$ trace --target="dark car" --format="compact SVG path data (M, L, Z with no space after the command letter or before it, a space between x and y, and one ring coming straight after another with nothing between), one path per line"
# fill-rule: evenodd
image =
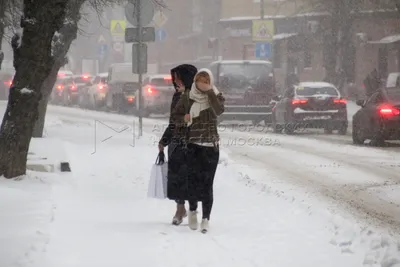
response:
M334 130L338 130L339 134L345 135L348 127L347 108L346 100L341 97L340 93L334 85L322 82L305 82L292 86L286 90L283 96L275 99L277 101L273 109L272 120L272 126L275 133L281 133L284 129L286 133L291 134L297 129L314 128L323 128L327 134Z
M270 104L272 98L276 93L275 83L272 64L268 61L258 60L224 60L211 63L210 68L213 74L217 88L222 92L225 98L225 112L221 115L220 120L234 120L243 121L250 120L255 124L261 121L265 121L265 123L270 123L271 111L272 107Z
M354 144L363 144L365 140L370 139L373 145L383 145L386 140L400 140L400 87L393 87L391 88L382 88L373 93L367 101L359 100L357 101L357 105L363 107L355 113L353 117L353 126L352 135Z
M77 88L72 77L59 77L56 82L53 89L52 96L52 101L56 104L61 104L67 106L68 106L74 103L77 103L79 99L79 93Z

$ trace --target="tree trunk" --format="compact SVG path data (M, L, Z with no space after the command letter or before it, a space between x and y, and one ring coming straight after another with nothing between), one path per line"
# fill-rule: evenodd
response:
M45 119L49 98L55 83L57 79L57 74L60 68L59 64L55 63L53 66L51 71L49 75L44 82L41 89L42 97L42 98L39 103L38 112L38 117L35 123L33 132L32 137L37 138L42 138L43 136L44 129L45 123Z
M23 34L22 38L17 35L13 38L12 44L14 52L14 64L16 72L10 92L7 108L0 129L0 174L7 178L17 177L26 173L27 156L35 122L38 117L38 105L42 97L41 88L45 80L48 76L54 63L52 55L52 40L54 35L62 26L65 16L66 7L68 0L51 0L53 1L41 0L34 1L28 0L24 0L24 15L21 20L21 26L23 29Z
M33 133L33 137L42 138L44 129L46 112L49 98L53 89L55 83L57 79L57 75L60 68L67 64L67 54L73 41L76 39L78 30L78 23L81 17L80 14L80 10L85 0L71 1L68 10L67 18L68 23L65 23L59 32L59 35L54 37L53 42L53 50L55 61L51 70L50 74L45 81L42 86L41 90L43 97L39 104L39 111L38 118L36 121Z

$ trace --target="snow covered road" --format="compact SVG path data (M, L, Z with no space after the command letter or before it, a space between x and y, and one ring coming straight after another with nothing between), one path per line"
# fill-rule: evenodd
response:
M0 180L0 197L0 214L8 214L6 220L0 220L0 229L12 229L7 232L0 230L0 241L15 239L9 248L0 254L0 266L62 267L141 266L263 266L280 267L305 266L346 267L367 266L396 267L392 263L400 263L400 253L392 237L382 236L382 231L390 230L398 234L400 225L398 191L400 154L393 148L387 150L368 147L356 147L347 143L296 136L275 135L271 133L225 129L221 132L223 145L220 164L216 178L215 203L208 235L191 232L185 225L178 227L169 225L174 209L174 202L153 200L145 198L150 169L157 153L156 142L164 124L163 120L151 119L145 120L144 137L138 140L133 138L137 129L131 116L127 116L51 106L48 115L46 132L49 137L60 138L74 172L59 177L47 176L37 179L38 174L30 174L24 181L18 182ZM121 131L118 135L100 122ZM99 121L95 139L93 126ZM30 202L25 207L22 201L16 202L17 198ZM26 227L25 232L18 234L19 227ZM8 188L17 188L18 194ZM18 208L10 209L15 204Z

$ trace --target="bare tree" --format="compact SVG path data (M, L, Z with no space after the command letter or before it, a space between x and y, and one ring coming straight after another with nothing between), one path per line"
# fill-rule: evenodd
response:
M42 85L42 98L39 105L39 115L35 125L32 137L38 138L43 137L43 134L48 101L54 85L57 79L57 74L60 68L67 64L67 58L66 56L72 42L76 39L78 31L78 24L82 17L83 12L82 9L85 5L98 14L102 14L105 8L115 5L120 5L124 3L124 0L70 0L68 7L68 11L64 25L58 33L54 36L53 41L54 64L50 74ZM166 6L162 0L146 0L149 1L153 1L160 8L165 8Z

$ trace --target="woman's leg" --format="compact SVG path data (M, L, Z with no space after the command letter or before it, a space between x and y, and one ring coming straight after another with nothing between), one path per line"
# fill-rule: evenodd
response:
M219 150L215 148L206 148L205 155L206 158L203 171L204 175L205 183L205 192L204 197L202 200L202 209L203 213L202 215L202 219L210 220L210 217L213 205L214 198L213 197L213 187L214 179L219 160Z

